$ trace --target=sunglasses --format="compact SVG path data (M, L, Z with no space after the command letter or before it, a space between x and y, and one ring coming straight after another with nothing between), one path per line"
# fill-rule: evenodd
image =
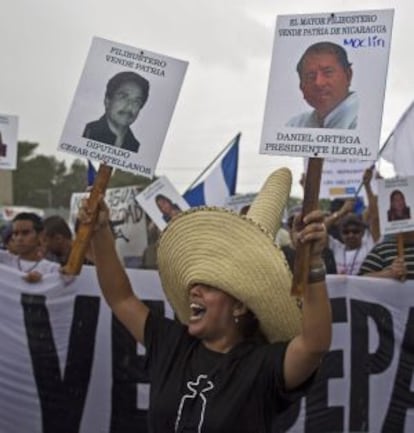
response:
M358 229L346 229L342 231L343 236L344 235L353 234L357 235L362 233L362 231Z

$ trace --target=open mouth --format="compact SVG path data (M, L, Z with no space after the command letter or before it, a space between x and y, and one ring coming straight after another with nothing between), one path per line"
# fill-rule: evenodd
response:
M204 315L206 311L206 308L202 305L194 302L190 304L191 313L190 320L191 321L198 320L202 318Z

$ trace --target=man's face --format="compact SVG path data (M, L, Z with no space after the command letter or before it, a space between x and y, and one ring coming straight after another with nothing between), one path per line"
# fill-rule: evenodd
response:
M135 82L125 82L115 91L111 98L106 97L104 102L105 106L105 111L109 121L117 128L123 129L130 126L136 119L140 110L144 104L145 98L143 90Z
M156 202L159 209L163 214L170 214L172 211L172 205L170 201L164 198L158 198L158 199Z
M364 233L364 228L358 225L350 224L342 228L341 233L341 237L346 247L351 250L357 249L361 247L362 240Z
M58 256L62 254L62 239L63 239L62 235L58 234L50 235L44 234L43 239L43 246L45 250L45 253L49 253L49 252Z
M320 117L324 117L348 95L352 75L352 71L350 67L345 69L339 64L335 55L328 53L309 53L304 59L301 74L300 90L302 90L304 98L310 106L314 107Z
M40 237L33 227L33 222L29 220L18 220L13 222L12 229L12 237L14 249L15 253L23 258L31 259L31 255L32 256L37 253L40 243Z

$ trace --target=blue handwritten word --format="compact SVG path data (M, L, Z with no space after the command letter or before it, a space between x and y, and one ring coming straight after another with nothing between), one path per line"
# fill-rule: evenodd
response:
M359 48L380 47L385 47L385 40L375 35L376 36L369 36L366 38L361 39L359 38L346 38L343 42L345 46L350 46L353 48Z

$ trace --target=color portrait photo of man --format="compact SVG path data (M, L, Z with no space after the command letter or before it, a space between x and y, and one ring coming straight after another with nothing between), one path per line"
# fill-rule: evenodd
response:
M359 104L357 94L350 90L351 82L353 74L352 65L348 60L347 54L343 47L331 42L318 42L308 47L298 62L296 69L299 75L300 89L305 100L313 109L295 116L288 121L287 126L309 128L355 129L357 125Z

